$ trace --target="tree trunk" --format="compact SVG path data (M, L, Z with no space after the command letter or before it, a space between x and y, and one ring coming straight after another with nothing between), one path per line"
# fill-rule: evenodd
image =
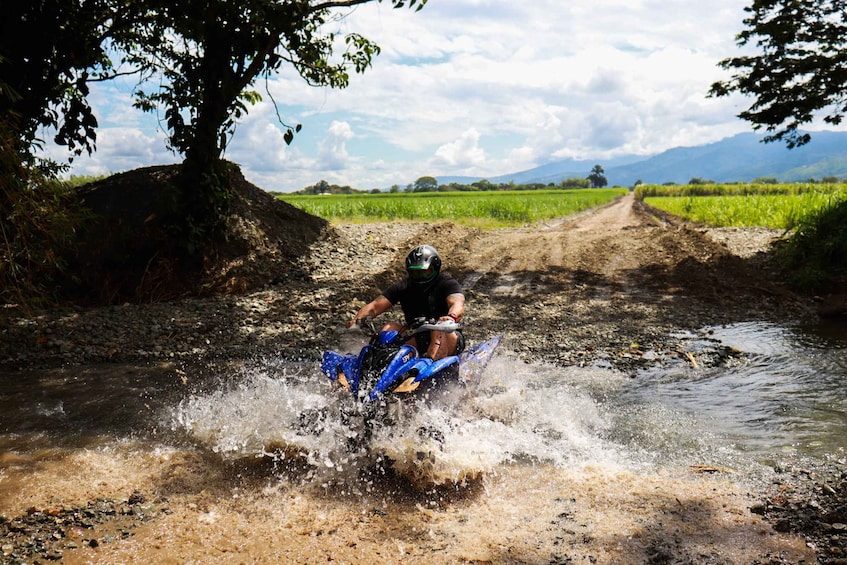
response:
M186 151L182 180L187 213L203 234L214 235L219 233L229 197L229 188L226 184L224 166L221 156L224 148L223 131L229 115L229 109L238 93L233 88L233 74L230 61L231 55L229 45L223 39L225 34L221 28L223 24L218 17L216 3L210 2L204 24L204 53L199 72L200 95L201 99L192 127L192 139Z

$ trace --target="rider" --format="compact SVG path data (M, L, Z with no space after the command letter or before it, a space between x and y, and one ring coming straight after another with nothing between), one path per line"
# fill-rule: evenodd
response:
M388 287L382 294L359 310L354 319L347 323L347 327L357 324L364 318L377 316L400 302L406 322L405 326L395 322L386 323L382 330L406 330L416 318L436 319L440 322L450 320L460 322L464 313L465 298L460 284L454 279L440 272L442 261L436 249L429 245L420 245L412 250L406 258L405 265L407 276ZM417 334L408 341L420 351L425 351L425 356L435 360L460 353L464 348L464 338L460 330L453 332L432 331Z

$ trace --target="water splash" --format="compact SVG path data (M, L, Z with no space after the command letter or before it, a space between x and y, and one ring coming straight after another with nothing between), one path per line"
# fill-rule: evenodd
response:
M227 386L209 393L193 396L181 402L173 416L173 428L186 432L196 441L224 457L237 458L296 455L313 467L321 480L341 479L377 462L390 461L394 470L414 481L439 484L460 481L496 471L502 465L544 464L564 468L583 465L601 465L608 468L634 468L662 459L648 452L654 445L637 445L634 440L643 441L646 436L622 433L633 421L620 419L616 408L610 411L608 398L626 385L626 376L603 368L567 368L524 363L506 354L496 355L480 381L471 387L457 385L395 405L391 424L376 423L364 443L363 432L350 415L351 398L333 389L314 367L273 361L245 370ZM653 412L649 418L653 427L681 431L683 420L677 414ZM647 421L643 411L631 410L627 412ZM700 434L700 430L690 430L691 438Z
M843 347L816 348L792 330L769 324L751 322L690 332L685 348L708 363L694 368L686 362L643 370L635 379L604 367L565 367L522 362L500 348L480 380L468 386L455 386L392 407L394 423L362 431L349 411L353 401L344 393L336 394L312 365L270 360L243 371L229 386L182 401L173 422L203 446L227 457L297 456L316 469L314 476L324 481L343 481L371 465L388 463L405 477L431 483L449 483L492 473L506 465L534 465L567 468L592 466L613 469L702 466L727 467L746 472L783 457L838 452L847 432L847 404L844 399ZM717 351L734 351L723 362Z

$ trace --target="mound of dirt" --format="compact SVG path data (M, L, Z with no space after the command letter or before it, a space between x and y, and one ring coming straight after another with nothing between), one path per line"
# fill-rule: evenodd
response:
M177 182L180 172L180 165L147 167L115 175L80 188L79 193L83 206L90 212L89 220L79 233L78 255L70 261L72 274L76 280L70 287L70 299L85 304L102 304L164 300L187 296L245 292L279 281L297 270L296 261L328 227L327 222L275 198L246 180L236 165L229 164L227 182L231 197L222 238L207 239L186 250L184 234L192 228L187 225L182 193Z

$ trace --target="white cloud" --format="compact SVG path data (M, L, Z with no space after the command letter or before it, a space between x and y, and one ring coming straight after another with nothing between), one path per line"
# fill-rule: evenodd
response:
M479 170L484 167L486 159L484 150L479 147L480 135L476 129L472 128L463 133L458 139L438 147L430 164L437 169L446 167L452 170L457 170L467 172Z
M97 132L96 151L90 156L86 154L74 158L69 174L98 176L121 172L155 164L170 164L179 160L166 149L166 140L162 134L149 135L136 128L122 127L101 127ZM48 156L59 162L66 162L68 154L64 147L48 146Z
M295 190L322 180L364 188L407 184L422 175L474 174L489 177L522 170L562 158L598 159L623 154L653 154L675 146L707 143L750 128L734 116L750 104L738 98L706 99L710 84L725 75L716 63L738 51L733 38L742 28L746 0L575 0L567 3L560 0L454 0L428 3L420 13L376 2L358 7L348 17L327 24L341 36L354 30L379 43L383 52L364 75L352 75L350 87L342 91L308 87L290 67L268 83L284 120L305 125L290 147L281 139L284 132L269 101L251 109L227 151L227 157L241 164L250 179L267 189ZM130 98L117 87L98 96L101 125L121 126L105 136L96 160L102 166L165 155L154 117L120 111ZM128 154L106 153L123 130Z
M349 156L346 145L348 141L354 137L352 128L347 122L333 121L330 126L326 136L319 145L318 153L320 166L324 169L335 171L343 169L347 164L349 160Z

